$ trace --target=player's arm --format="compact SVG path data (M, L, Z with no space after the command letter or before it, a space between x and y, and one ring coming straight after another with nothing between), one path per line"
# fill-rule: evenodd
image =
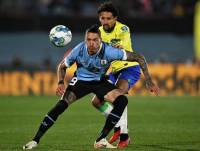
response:
M76 60L76 58L79 52L79 48L81 44L78 45L73 49L72 50L69 54L69 55L66 56L58 65L57 69L57 73L58 85L56 90L56 94L60 96L61 95L64 93L65 89L64 80L66 72L66 69L72 65Z
M157 96L159 92L159 89L153 82L148 70L148 68L146 60L144 56L135 52L131 52L125 51L126 55L125 53L126 57L125 57L127 61L134 61L138 62L141 68L144 75L147 87L151 92L154 92Z
M65 89L64 80L66 72L67 67L64 60L62 60L59 64L57 68L57 72L58 84L56 91L56 94L60 96L61 95L64 93Z
M64 79L66 72L67 67L64 62L64 60L62 60L59 64L57 68L57 72L58 84L64 84Z

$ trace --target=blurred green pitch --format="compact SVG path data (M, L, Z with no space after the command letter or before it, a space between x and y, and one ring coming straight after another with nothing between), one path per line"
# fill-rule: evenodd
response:
M129 133L132 141L129 147L123 150L136 151L200 151L200 97L191 97L187 96L183 97L144 97L137 96L129 98L128 113L129 129ZM80 100L72 105L60 117L55 124L42 139L39 146L33 150L40 151L88 151L93 150L93 144L104 123L105 119L100 113L91 106L90 101L91 97L89 96ZM41 96L14 97L10 96L0 96L0 151L21 151L23 145L29 141L35 133L40 123L44 116L57 101L59 97Z

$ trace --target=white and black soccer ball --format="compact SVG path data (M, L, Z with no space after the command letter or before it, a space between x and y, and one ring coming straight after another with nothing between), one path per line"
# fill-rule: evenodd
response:
M67 45L71 40L72 39L72 35L71 30L67 27L63 25L58 25L54 27L50 30L49 37L49 38L51 42L52 43L56 46L59 47L63 47Z

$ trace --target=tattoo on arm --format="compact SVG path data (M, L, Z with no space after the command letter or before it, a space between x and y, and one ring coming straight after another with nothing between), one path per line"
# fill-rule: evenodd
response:
M62 62L58 65L57 70L57 74L58 82L62 80L64 81L64 79L66 72L67 67L66 66L64 62L65 61L60 61Z
M147 83L150 82L151 82L151 77L148 70L147 63L144 56L139 54L135 52L130 52L126 51L127 59L127 61L134 61L138 62L141 68Z

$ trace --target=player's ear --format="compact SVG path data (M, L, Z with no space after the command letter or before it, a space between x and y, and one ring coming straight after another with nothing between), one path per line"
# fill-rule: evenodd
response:
M100 42L102 42L102 38L100 36Z
M101 33L99 33L99 37L102 41Z

